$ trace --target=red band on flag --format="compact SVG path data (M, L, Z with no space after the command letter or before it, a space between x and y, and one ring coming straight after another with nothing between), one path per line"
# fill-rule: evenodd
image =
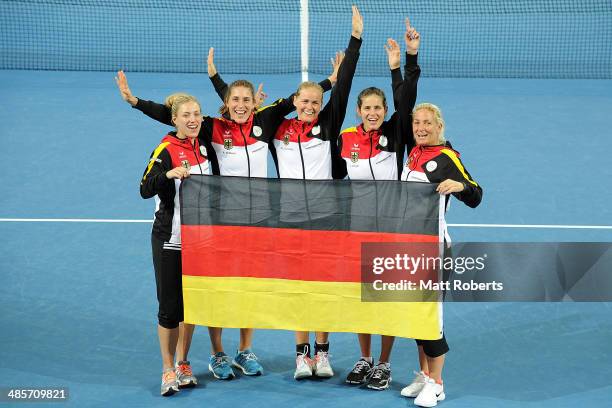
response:
M183 225L181 230L183 245L183 274L193 276L226 277L247 277L329 282L361 282L361 243L366 242L423 242L438 243L438 236L414 234L400 234L384 232L329 231L282 228L235 226Z

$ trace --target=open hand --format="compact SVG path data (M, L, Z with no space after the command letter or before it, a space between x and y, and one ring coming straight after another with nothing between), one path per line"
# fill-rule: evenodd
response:
M332 69L332 73L331 74L328 78L332 84L332 86L334 85L337 80L337 77L340 66L345 56L343 52L340 51L336 53L335 58L331 58Z
M123 71L119 70L115 79L115 80L119 89L122 99L134 106L138 103L138 99L132 95L131 91L128 85L127 79Z
M211 78L217 74L217 70L214 64L214 48L212 47L208 49L210 50L209 51L207 59L207 66L208 74Z
M363 30L363 19L358 9L354 4L352 7L352 36L356 38L361 39L361 37Z
M388 61L390 69L395 69L400 67L401 57L400 47L398 43L390 37L384 47L388 57Z

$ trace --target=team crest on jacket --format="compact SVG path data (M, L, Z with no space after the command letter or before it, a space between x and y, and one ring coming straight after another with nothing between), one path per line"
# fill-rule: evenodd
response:
M386 147L388 143L386 136L382 135L381 135L379 139L379 145L383 147Z
M317 125L313 127L311 131L312 135L316 135L320 134L321 130L319 125Z
M359 158L359 152L351 152L351 162L356 163L358 162Z
M432 160L432 161L427 162L426 166L426 170L430 172L431 172L435 171L437 167L437 163L436 162Z
M289 134L285 134L283 137L283 138L282 142L283 140L284 145L289 145L290 137L290 135Z
M253 126L253 133L256 137L260 137L262 134L262 128L258 126Z
M200 152L202 156L207 156L207 152L206 147L201 145L200 148Z
M231 138L228 138L224 139L224 148L227 150L229 150L233 148L233 142Z

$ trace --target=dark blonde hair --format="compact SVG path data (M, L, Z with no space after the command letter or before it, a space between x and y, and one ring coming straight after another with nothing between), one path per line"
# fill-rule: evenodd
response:
M321 99L323 96L324 91L323 89L319 84L311 81L303 81L299 86L295 94L295 97L299 96L299 95L302 90L310 88L310 89L314 89L318 90L321 94Z
M237 87L243 87L248 89L251 93L253 100L254 105L255 103L255 92L253 84L249 81L241 79L235 81L230 84L224 96L223 103L219 109L219 113L222 115L226 114L229 111L227 107L232 90Z
M196 102L201 111L201 105L197 99L197 98L191 95L184 93L175 93L168 96L165 101L166 106L171 109L171 117L177 116L179 108L184 104L191 102Z
M387 104L386 97L384 93L381 89L374 87L368 87L360 92L357 98L357 105L360 110L363 102L363 98L373 95L379 96L382 100L383 106L386 112L387 108L388 110Z

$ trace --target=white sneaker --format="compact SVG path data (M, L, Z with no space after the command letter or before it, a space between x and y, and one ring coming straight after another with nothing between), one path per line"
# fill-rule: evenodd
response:
M294 379L298 380L299 379L310 377L313 375L313 361L308 356L304 354L299 354L296 359L296 369L294 373Z
M176 363L175 370L177 380L180 388L186 388L195 387L198 383L197 379L193 374L189 361L180 361Z
M445 394L443 389L443 385L436 383L433 379L428 377L425 384L423 388L414 401L415 405L423 407L435 407L438 401L441 401L445 399Z
M163 371L161 383L161 396L170 396L179 391L179 385L174 368L168 368Z
M401 391L401 395L405 397L416 398L423 388L425 384L425 380L427 377L423 371L418 372L414 371L416 375L411 384L405 387Z
M320 351L316 353L315 360L314 375L318 377L328 378L334 375L332 368L329 361L329 353Z

